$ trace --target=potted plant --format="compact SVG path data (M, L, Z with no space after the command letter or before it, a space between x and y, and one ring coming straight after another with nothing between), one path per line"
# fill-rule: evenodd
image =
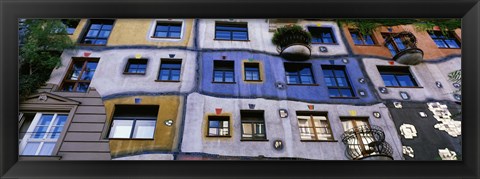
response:
M277 46L277 50L284 58L292 60L304 60L308 59L311 54L310 46L312 37L310 33L302 28L301 26L295 25L287 25L277 29L274 34L272 39L272 43Z

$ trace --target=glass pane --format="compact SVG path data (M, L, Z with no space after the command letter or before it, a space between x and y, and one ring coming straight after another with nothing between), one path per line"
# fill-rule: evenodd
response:
M220 121L209 121L209 127L212 128L216 128L220 127Z
M230 32L226 31L216 31L215 38L218 39L225 39L230 40L231 36L230 38Z
M230 122L227 121L222 121L222 125L223 123L222 127L227 127L228 129L229 125L228 123Z
M397 52L396 51L392 43L387 43L387 46L392 56L395 56Z
M104 30L100 31L100 32L98 36L98 38L108 38L108 37L110 33L110 31L107 31Z
M331 70L323 70L323 73L325 77L333 77L333 71Z
M167 70L164 70L160 71L160 80L169 80L169 71Z
M403 42L400 38L396 37L398 38L394 38L395 44L396 44L398 49L401 50L405 49L406 48L404 44L403 43Z
M114 25L103 25L102 28L102 30L111 30L113 26Z
M310 126L308 121L310 118L310 116L297 116L298 120L298 123L299 127L308 127Z
M323 37L323 43L334 43L333 38L329 37Z
M375 44L373 40L371 35L364 35L365 44L370 45L374 45Z
M176 38L180 38L181 34L180 32L170 32L169 35L169 37Z
M265 127L264 123L257 122L259 123L254 123L254 131L257 137L258 136L265 136Z
M452 39L448 40L448 39L444 41L448 44L449 48L460 48L456 41L454 40L450 40Z
M301 76L301 83L304 84L313 84L313 78L310 76Z
M396 80L394 76L395 75L387 75L383 74L381 75L383 80L385 84L385 86L399 86L399 85Z
M156 31L168 31L169 28L168 25L158 25L157 24Z
M165 32L156 32L155 35L155 37L167 37L167 34L169 33Z
M209 128L209 135L214 136L214 135L218 135L219 131L218 128Z
M330 87L331 86L337 86L337 85L334 78L330 78L326 77L325 79L324 77L326 85Z
M99 62L87 62L86 70L96 70L98 63Z
M332 97L339 97L340 95L338 89L329 89L328 92L329 92L329 96Z
M225 72L225 82L233 82L234 80L234 76L233 72L229 71L227 72Z
M51 139L58 139L63 128L63 126L59 126L61 127L53 127L51 128L49 133L48 134L48 138Z
M131 130L132 130L133 120L114 120L112 126L109 136L111 138L130 138Z
M89 83L78 83L78 85L76 91L79 92L86 92L89 86Z
M337 82L339 87L348 87L348 83L346 79L344 78L336 78Z
M242 123L242 131L243 129L242 137L249 138L253 137L252 124L250 123Z
M436 42L437 47L442 48L448 48L448 47L445 42L441 39L434 39L435 44Z
M318 37L313 37L312 35L312 43L322 43L322 39Z
M342 89L340 90L342 97L352 97L353 96L350 89Z
M97 37L97 36L99 32L99 30L89 30L86 36L87 37L93 38Z
M223 82L223 72L219 71L215 71L214 74L214 81L217 82Z
M259 77L259 73L257 72L253 72L252 75L252 80L259 80L260 78Z
M64 83L62 90L63 91L71 91L69 92L73 91L73 90L75 83Z
M37 138L35 139L43 138L45 135L47 131L48 126L41 126L39 127L35 127L33 134L32 133L31 138Z
M44 142L40 151L39 155L52 155L52 154L55 144L54 142Z
M38 148L40 144L40 142L28 142L25 147L22 153L22 155L35 155Z
M176 32L180 32L181 30L181 25L172 25L174 26L170 26L170 31L173 32L171 31Z
M226 136L230 133L229 132L228 128L223 128L218 130L221 130L219 132L221 133L218 135L222 136Z
M300 73L302 75L310 75L311 77L311 71L309 67L306 67L302 69L301 68Z
M53 114L42 114L42 115L39 122L38 122L37 126L42 125L46 125L48 126L51 122L53 118Z
M133 138L153 138L154 133L155 129L156 121L154 120L137 120L136 123L134 131Z
M351 32L351 36L353 40L355 45L362 45L363 43L363 42L360 37L361 36L359 36L355 33Z
M233 32L233 39L236 40L248 40L248 37L247 32Z
M100 24L91 24L90 30L91 29L100 29L102 25Z
M343 70L335 70L334 72L336 77L345 77L345 74Z
M400 83L400 86L415 86L413 82L412 81L412 80L409 75L397 75L398 82Z
M105 45L107 41L108 40L96 40L95 43L97 45Z
M290 84L298 84L299 82L299 80L297 76L287 76L287 83Z

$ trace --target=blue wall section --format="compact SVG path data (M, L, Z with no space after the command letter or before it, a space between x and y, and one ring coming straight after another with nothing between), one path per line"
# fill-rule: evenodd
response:
M289 62L278 56L259 53L232 51L222 52L204 52L200 54L201 77L200 78L200 93L215 96L250 98L262 98L284 100L290 100L319 103L359 104L368 104L380 102L372 90L375 90L366 83L361 84L358 80L360 78L368 78L363 73L357 59L353 58L348 58L349 62L346 64L342 62L342 58L332 59L323 59L319 58L301 62L292 62L295 63L311 63L314 78L316 85L311 86L303 85L286 85L286 89L278 89L275 84L279 82L286 84L286 79L284 67L284 62ZM324 80L321 65L345 65L347 74L354 91L356 98L350 99L338 99L329 97L327 87ZM225 60L234 61L235 69L235 84L212 83L213 75L213 60L222 60L222 56L226 56ZM242 60L248 60L249 58L262 63L265 76L262 83L249 83L242 80ZM363 90L367 94L364 96L360 96L357 90Z

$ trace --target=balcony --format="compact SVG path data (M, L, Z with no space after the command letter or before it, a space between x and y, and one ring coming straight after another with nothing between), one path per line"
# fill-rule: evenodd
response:
M383 131L380 127L376 126L361 126L352 128L346 131L342 135L342 141L346 146L346 156L351 160L393 160L392 153L392 148L385 140L385 136Z
M273 44L277 45L277 50L282 57L288 60L295 61L301 61L308 60L311 55L311 47L310 45L311 41L311 37L310 33L305 30L301 27L296 25L286 25L276 30L272 39Z
M417 48L416 44L417 42L415 36L409 32L405 31L397 34L384 35L385 41L385 45L390 51L393 57L392 60L402 64L409 65L414 65L418 64L422 62L424 53L421 49Z

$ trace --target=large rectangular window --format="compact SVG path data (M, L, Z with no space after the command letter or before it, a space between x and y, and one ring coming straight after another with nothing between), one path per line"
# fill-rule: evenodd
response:
M112 30L113 26L114 20L90 20L90 24L88 27L87 31L82 39L81 43L85 44L98 45L106 45L109 36Z
M230 117L228 116L208 116L208 136L230 136L230 129L229 122Z
M259 65L261 64L257 63L245 62L244 65L244 69L245 75L244 77L245 81L261 81L260 74L260 69Z
M311 67L311 63L284 63L285 71L287 80L287 84L315 84Z
M328 88L329 96L332 97L354 97L354 93L351 86L347 75L345 70L345 66L333 65L322 65L322 68L326 85Z
M86 92L88 88L96 70L98 63L98 59L90 58L74 58L71 65L68 70L66 75L60 88L62 90L60 91L75 92Z
M180 81L181 67L182 60L170 60L162 59L158 80L161 81Z
M329 141L334 140L333 136L328 119L326 113L314 112L302 112L298 111L297 114L298 123L300 134L301 140L305 140L310 141L308 140L317 141L323 141L321 140Z
M387 40L390 38L392 38L392 40L388 41L386 41L386 45L390 52L392 56L394 56L401 51L407 48L408 47L407 40L402 39L398 34L394 33L382 33L382 37L386 40Z
M117 138L124 139L153 139L154 137L155 130L157 118L159 107L158 105L115 105L115 110L109 134L109 138L113 139Z
M248 40L248 28L247 23L228 23L216 22L215 27L215 39L218 40L229 40L244 41Z
M126 65L125 69L124 74L142 74L142 75L146 73L148 59L128 59L127 65Z
M413 87L417 86L417 84L413 78L413 77L410 72L409 67L405 67L381 66L377 66L377 67L384 82L386 87Z
M157 22L154 33L153 37L158 38L173 38L177 39L181 38L182 22Z
M433 41L436 43L437 47L442 48L460 48L460 43L456 37L455 36L454 32L451 31L446 34L444 34L440 31L428 31L429 34Z
M215 60L214 62L213 81L213 82L226 83L233 83L235 82L234 77L235 77L234 72L234 62L232 61L225 61Z
M53 155L53 150L58 139L68 118L68 114L54 113L37 113L33 115L26 115L21 128L25 133L19 135L22 136L20 144L20 155Z
M241 115L242 133L242 137L241 135L242 140L266 140L266 133L264 115L264 111L262 110L241 110Z
M369 34L365 34L363 35L357 30L353 29L349 29L350 34L355 45L375 45L375 41L373 40L373 36Z
M308 27L308 31L311 33L312 37L312 43L331 44L335 44L336 42L332 29L333 28L321 27Z

